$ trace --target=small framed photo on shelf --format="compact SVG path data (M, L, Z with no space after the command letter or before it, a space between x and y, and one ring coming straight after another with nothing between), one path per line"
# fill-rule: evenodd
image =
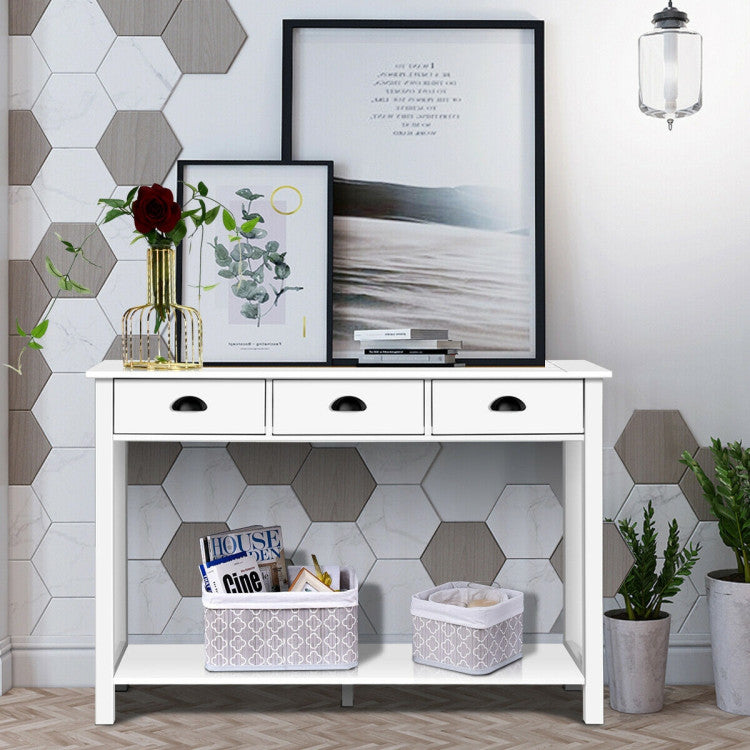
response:
M332 589L306 568L303 567L289 586L289 592L330 592Z
M332 183L333 163L329 161L182 161L178 161L178 204L183 205L200 183L208 187L205 210L216 212L212 222L183 240L177 253L177 290L179 303L197 308L202 316L204 365L326 365L331 363L332 340Z

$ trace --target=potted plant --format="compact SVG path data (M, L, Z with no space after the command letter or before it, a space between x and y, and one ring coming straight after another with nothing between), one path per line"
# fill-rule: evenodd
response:
M610 704L615 710L627 713L651 713L661 710L663 705L666 668L671 616L661 608L676 595L698 558L700 545L680 548L677 520L670 521L667 545L663 553L664 560L661 571L657 573L657 534L653 522L654 510L650 500L643 512L643 522L640 538L630 518L619 522L619 528L634 557L634 564L617 592L624 598L625 608L605 611L604 626L606 657L609 674Z
M737 564L735 569L710 571L706 576L713 665L717 704L720 709L735 714L750 715L750 453L739 441L723 446L720 440L712 439L711 451L715 464L716 485L687 451L683 452L681 460L694 473L717 520L721 540L735 552Z

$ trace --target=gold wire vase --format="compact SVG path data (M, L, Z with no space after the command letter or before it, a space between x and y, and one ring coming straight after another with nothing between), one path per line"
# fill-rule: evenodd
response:
M202 354L203 346L202 323L199 312L194 308L176 304L176 276L175 249L171 247L147 249L147 304L128 309L122 317L122 358L125 367L158 370L175 370L202 368Z

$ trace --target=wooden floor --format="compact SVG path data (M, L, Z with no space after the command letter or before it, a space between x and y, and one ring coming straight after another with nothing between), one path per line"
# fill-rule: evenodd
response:
M339 708L340 690L332 687L262 689L243 687L208 689L204 687L135 687L117 695L117 723L107 728L93 725L93 689L14 689L0 698L0 749L45 748L182 748L216 750L232 748L316 750L343 748L361 750L467 749L512 748L516 750L571 748L711 749L728 748L750 750L750 717L731 716L715 707L712 687L669 687L664 710L659 714L631 716L606 709L604 727L586 726L581 723L581 694L556 688L500 688L484 691L476 688L424 687L418 688L356 687L354 708Z

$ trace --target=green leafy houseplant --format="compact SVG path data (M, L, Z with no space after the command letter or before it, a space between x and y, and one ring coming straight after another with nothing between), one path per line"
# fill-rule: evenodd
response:
M618 526L634 557L634 565L617 591L624 599L628 620L652 620L661 617L662 604L668 604L679 591L684 580L690 573L699 556L700 545L679 548L679 531L676 519L670 521L667 546L664 550L664 565L657 575L657 534L653 522L654 510L650 500L643 512L643 522L640 538L636 529L636 523L628 519L620 521Z
M724 446L719 439L712 438L711 450L715 463L716 484L708 477L695 459L685 450L680 460L684 464L693 472L703 491L713 514L717 518L720 538L735 553L737 565L737 580L750 584L750 451L742 446L741 440Z

